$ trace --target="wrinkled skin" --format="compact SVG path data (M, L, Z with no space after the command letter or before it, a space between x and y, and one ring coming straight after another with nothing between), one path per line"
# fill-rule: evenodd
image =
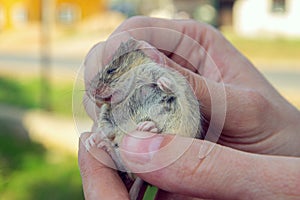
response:
M245 197L258 198L248 190L257 188L252 185L246 188L232 184L227 180L222 179L224 171L213 166L222 166L226 165L224 158L231 160L239 159L238 165L234 171L246 170L248 161L260 167L242 175L245 179L244 185L249 185L250 177L260 179L269 183L273 179L264 176L269 173L279 174L283 171L289 175L294 173L299 163L299 159L295 157L300 155L300 139L299 135L300 125L300 116L299 111L284 99L267 81L247 59L241 54L216 30L208 25L190 20L164 20L142 17L135 17L126 21L118 27L112 36L124 31L138 40L143 40L160 49L170 49L174 52L184 52L184 59L174 53L170 53L162 50L166 57L167 65L179 71L186 76L189 82L194 89L197 97L203 104L204 117L209 120L212 115L211 110L212 106L210 92L217 94L222 92L225 87L226 101L226 119L218 143L207 159L199 166L198 171L207 170L210 177L205 177L195 174L193 179L183 179L189 183L196 186L201 183L202 189L197 192L193 192L176 187L176 176L172 185L164 174L175 173L182 164L184 157L173 165L157 172L139 175L144 179L170 192L177 192L185 195L209 198L219 198L216 188L220 189L218 193L229 199L238 197L235 186L245 193ZM199 54L199 49L191 49L183 44L181 40L174 40L170 37L168 43L159 37L155 37L155 32L148 31L144 32L140 31L136 32L132 29L144 27L159 27L172 29L185 34L197 41L205 50L208 54ZM266 157L257 154L264 154L288 156L294 156L295 159L287 159L280 161L280 157L273 156ZM223 191L217 183L206 181L215 179L224 184L231 185ZM119 188L124 188L120 182L113 186L119 189L117 194L126 196L126 191ZM281 185L274 180L270 186L270 191L277 190ZM175 194L161 191L162 199L166 199ZM88 74L93 74L96 69L86 67L87 81L88 85ZM83 154L79 154L80 167L86 168L82 161ZM87 103L87 111L93 119L93 113ZM286 164L279 169L274 164L278 162ZM109 175L116 173L102 166L103 171L109 171ZM152 179L159 173L160 181L158 182ZM290 197L297 197L297 194L287 192ZM84 188L87 196L91 193L90 189ZM227 171L227 176L234 180L234 176ZM211 59L215 62L217 69L212 67ZM263 163L263 159L274 159L269 162ZM100 195L105 195L100 191L93 191ZM272 197L265 195L260 195L261 198ZM180 200L188 197L177 196ZM96 47L101 52L101 44ZM263 176L256 171L261 169ZM189 168L189 161L184 164ZM250 152L255 154L244 153L240 151ZM218 105L214 112L218 113ZM103 182L96 184L101 187ZM182 174L181 178L188 175ZM269 167L268 163L274 163ZM295 175L300 177L299 172ZM87 169L82 172L86 174Z

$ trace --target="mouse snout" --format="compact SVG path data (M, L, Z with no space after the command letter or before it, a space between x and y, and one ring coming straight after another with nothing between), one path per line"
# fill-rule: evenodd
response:
M106 101L110 101L111 97L113 92L112 93L112 88L108 85L103 85L99 86L92 91L92 96L97 100Z

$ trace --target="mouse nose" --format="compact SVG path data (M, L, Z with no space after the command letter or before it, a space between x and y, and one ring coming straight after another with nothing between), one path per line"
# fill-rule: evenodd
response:
M99 86L92 91L92 93L93 97L97 100L98 99L104 101L109 100L111 98L112 94L112 88L108 85L102 85L100 86Z

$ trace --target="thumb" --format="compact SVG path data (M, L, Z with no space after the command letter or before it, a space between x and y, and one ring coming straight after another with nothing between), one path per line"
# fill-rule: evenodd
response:
M149 133L135 132L139 137L125 136L121 144L121 155L124 162L130 170L149 183L169 192L185 195L204 198L229 199L237 199L242 193L245 198L265 197L264 195L283 190L286 181L292 181L286 177L292 176L280 175L283 167L283 163L287 163L287 170L292 164L296 167L292 173L300 175L295 169L299 164L299 160L293 163L287 158L258 155L239 151L226 147L201 140L170 135L154 135ZM200 159L198 155L201 148L206 148L214 145L214 149L204 158ZM169 163L171 157L177 159ZM184 151L179 155L178 153L181 148Z
M188 138L180 137L176 135L157 135L140 132L133 132L134 137L126 135L121 144L121 156L126 166L133 172L146 181L160 188L169 192L198 197L207 198L214 198L218 197L234 199L234 195L242 190L240 181L234 181L232 184L232 180L240 179L241 173L245 170L239 169L245 166L244 160L245 154L240 152L218 145L205 141ZM198 155L201 148L209 148L215 145L209 155L205 158L200 159Z

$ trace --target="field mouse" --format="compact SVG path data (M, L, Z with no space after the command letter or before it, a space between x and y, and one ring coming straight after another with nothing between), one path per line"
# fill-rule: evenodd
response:
M168 133L189 137L199 137L201 130L201 120L199 103L194 94L192 89L185 78L175 70L161 65L154 61L144 52L145 50L139 48L143 42L131 38L126 42L121 44L115 53L110 63L97 73L91 82L90 87L87 92L88 95L100 109L97 121L97 131L90 136L86 141L87 150L94 147L102 148L107 151L110 155L115 163L118 170L126 173L128 179L133 180L137 178L130 173L122 163L119 153L119 145L124 135L135 130L144 131L148 131L159 134ZM130 192L131 199L136 199L139 188L141 184L141 180L136 180Z

